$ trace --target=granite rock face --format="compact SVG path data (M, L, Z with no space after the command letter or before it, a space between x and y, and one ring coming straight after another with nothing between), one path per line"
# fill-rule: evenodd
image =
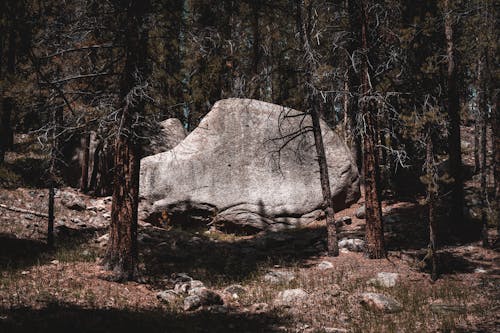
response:
M321 218L322 196L310 117L298 111L277 105L250 99L228 99L217 102L195 130L171 150L141 159L140 191L142 209L146 211L147 219L154 223L162 219L204 223L212 222L219 228L253 232L261 230L278 230L304 225ZM359 173L348 148L337 134L322 121L323 137L329 170L332 193L337 210L345 207L359 199Z

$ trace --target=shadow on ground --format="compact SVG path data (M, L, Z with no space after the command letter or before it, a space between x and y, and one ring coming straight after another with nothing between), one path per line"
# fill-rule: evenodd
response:
M185 272L205 282L235 282L244 280L251 277L257 273L275 265L285 266L292 266L301 265L305 259L324 254L326 246L326 228L297 229L279 232L267 232L247 239L229 240L219 240L203 235L195 235L174 229L169 231L156 228L143 230L147 236L142 237L141 246L142 258L146 266L146 275L151 278L153 284L155 279L160 280L175 272Z
M87 333L98 332L108 333L119 332L202 332L276 332L284 320L283 316L280 318L272 313L254 314L230 313L216 313L203 311L191 313L173 313L159 310L142 310L88 309L66 304L50 304L46 307L38 310L29 308L13 309L0 309L0 332L70 332L74 333L83 332Z
M38 264L42 264L54 259L54 255L77 249L82 246L84 246L98 233L102 233L103 229L88 228L76 230L64 227L58 227L55 238L55 249L49 249L44 241L22 238L17 238L10 234L4 233L0 233L0 271L9 270L25 269Z

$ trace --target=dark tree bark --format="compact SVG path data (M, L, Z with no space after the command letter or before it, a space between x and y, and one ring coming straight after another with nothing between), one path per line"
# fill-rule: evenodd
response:
M121 107L119 116L120 125L115 144L115 162L110 231L110 239L106 256L106 262L109 268L113 270L117 279L133 279L137 277L138 246L137 241L137 220L140 160L140 148L134 137L132 125L138 115L143 114L144 106L142 101L131 101L128 97L131 91L136 86L136 75L142 76L146 74L147 44L147 30L144 26L146 16L149 12L150 2L139 0L122 1L119 9L126 12L124 25L124 45L126 52L125 65L120 83Z
M252 14L251 21L253 41L252 48L253 55L252 56L252 70L256 84L253 90L252 98L259 99L260 97L260 86L259 69L261 53L260 50L260 20L261 0L252 0L251 2Z
M481 208L481 217L482 231L481 229L482 243L483 247L489 247L488 232L488 227L487 223L488 219L488 200L487 177L487 120L488 116L487 105L487 89L485 79L486 76L484 72L484 60L480 59L478 64L479 100L479 115L477 121L479 130L476 135L480 133L479 146L479 153L480 159L479 164L480 170L480 180L481 192L480 196Z
M339 254L337 232L337 228L335 223L333 199L332 197L330 185L328 168L320 123L320 113L317 106L318 102L315 98L311 98L312 102L310 107L314 139L320 173L320 180L323 198L323 205L326 219L327 235L327 248L329 256L338 256Z
M299 39L301 43L301 48L306 59L310 59L305 63L305 72L304 79L309 88L306 88L307 96L307 108L310 112L312 123L312 129L315 142L315 146L320 174L320 182L322 190L323 202L323 209L325 214L327 231L327 246L328 254L332 256L338 256L339 252L338 246L337 227L335 223L333 199L331 191L328 168L322 134L320 116L323 112L322 108L323 106L322 102L318 100L318 92L314 90L312 75L314 69L314 65L310 60L312 56L308 52L313 52L311 42L311 36L310 25L304 26L301 13L297 13L297 26L303 27L298 30L305 35L299 35ZM307 19L311 21L312 11L312 5L310 2L307 7ZM297 12L302 11L303 4L302 1L297 1Z
M375 107L368 99L371 92L370 81L370 75L368 61L368 12L366 0L360 3L362 7L361 36L362 48L365 52L362 59L361 94L361 113L363 117L365 130L363 137L363 166L364 182L366 217L366 244L365 251L367 256L373 259L386 257L380 196L379 181L378 153L375 146L376 138L376 130Z
M436 179L437 177L435 168L433 136L432 130L429 129L427 134L426 145L426 159L427 189L427 202L429 226L429 253L431 264L431 279L435 282L438 278L438 273L437 244L438 221L435 215L435 210L437 194L437 184Z
M89 179L88 174L89 176L89 172L90 150L90 133L86 133L84 137L83 142L83 156L81 168L80 189L83 192L87 192L88 188Z
M13 144L13 132L12 128L11 119L13 107L13 101L11 97L3 98L3 102L0 109L1 114L0 115L0 164L4 163L5 155L6 151L12 148Z
M450 4L449 0L444 0L446 52L447 56L447 72L446 76L447 86L447 109L449 120L448 127L449 135L448 139L450 175L453 179L451 195L451 215L450 213L451 222L459 225L464 222L463 217L464 200L463 185L463 176L461 150L460 125L460 116L459 93L457 85L457 71L455 61L455 50L453 32L453 18L451 12Z

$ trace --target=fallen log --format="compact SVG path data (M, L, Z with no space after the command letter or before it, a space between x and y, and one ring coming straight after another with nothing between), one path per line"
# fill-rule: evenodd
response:
M0 208L20 213L31 214L35 216L41 217L44 218L48 218L48 214L43 213L29 210L16 207L9 206L2 204L0 204Z

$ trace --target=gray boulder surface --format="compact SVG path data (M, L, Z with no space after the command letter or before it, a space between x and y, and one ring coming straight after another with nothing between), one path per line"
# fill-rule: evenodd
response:
M232 98L218 101L193 132L171 150L141 159L140 183L141 209L146 212L147 222L158 223L168 215L169 221L211 223L227 231L241 231L254 232L262 230L278 230L305 225L322 217L318 210L323 202L319 177L319 170L311 127L310 117L298 111L281 106L256 100ZM340 137L322 121L323 137L329 170L331 188L336 209L344 208L359 199L359 173L349 150ZM298 131L306 132L300 135L293 135Z
M186 138L187 134L186 130L179 119L175 118L169 118L159 123L159 131L150 136L149 144L143 148L145 156L153 155L168 151L176 146L183 140Z

